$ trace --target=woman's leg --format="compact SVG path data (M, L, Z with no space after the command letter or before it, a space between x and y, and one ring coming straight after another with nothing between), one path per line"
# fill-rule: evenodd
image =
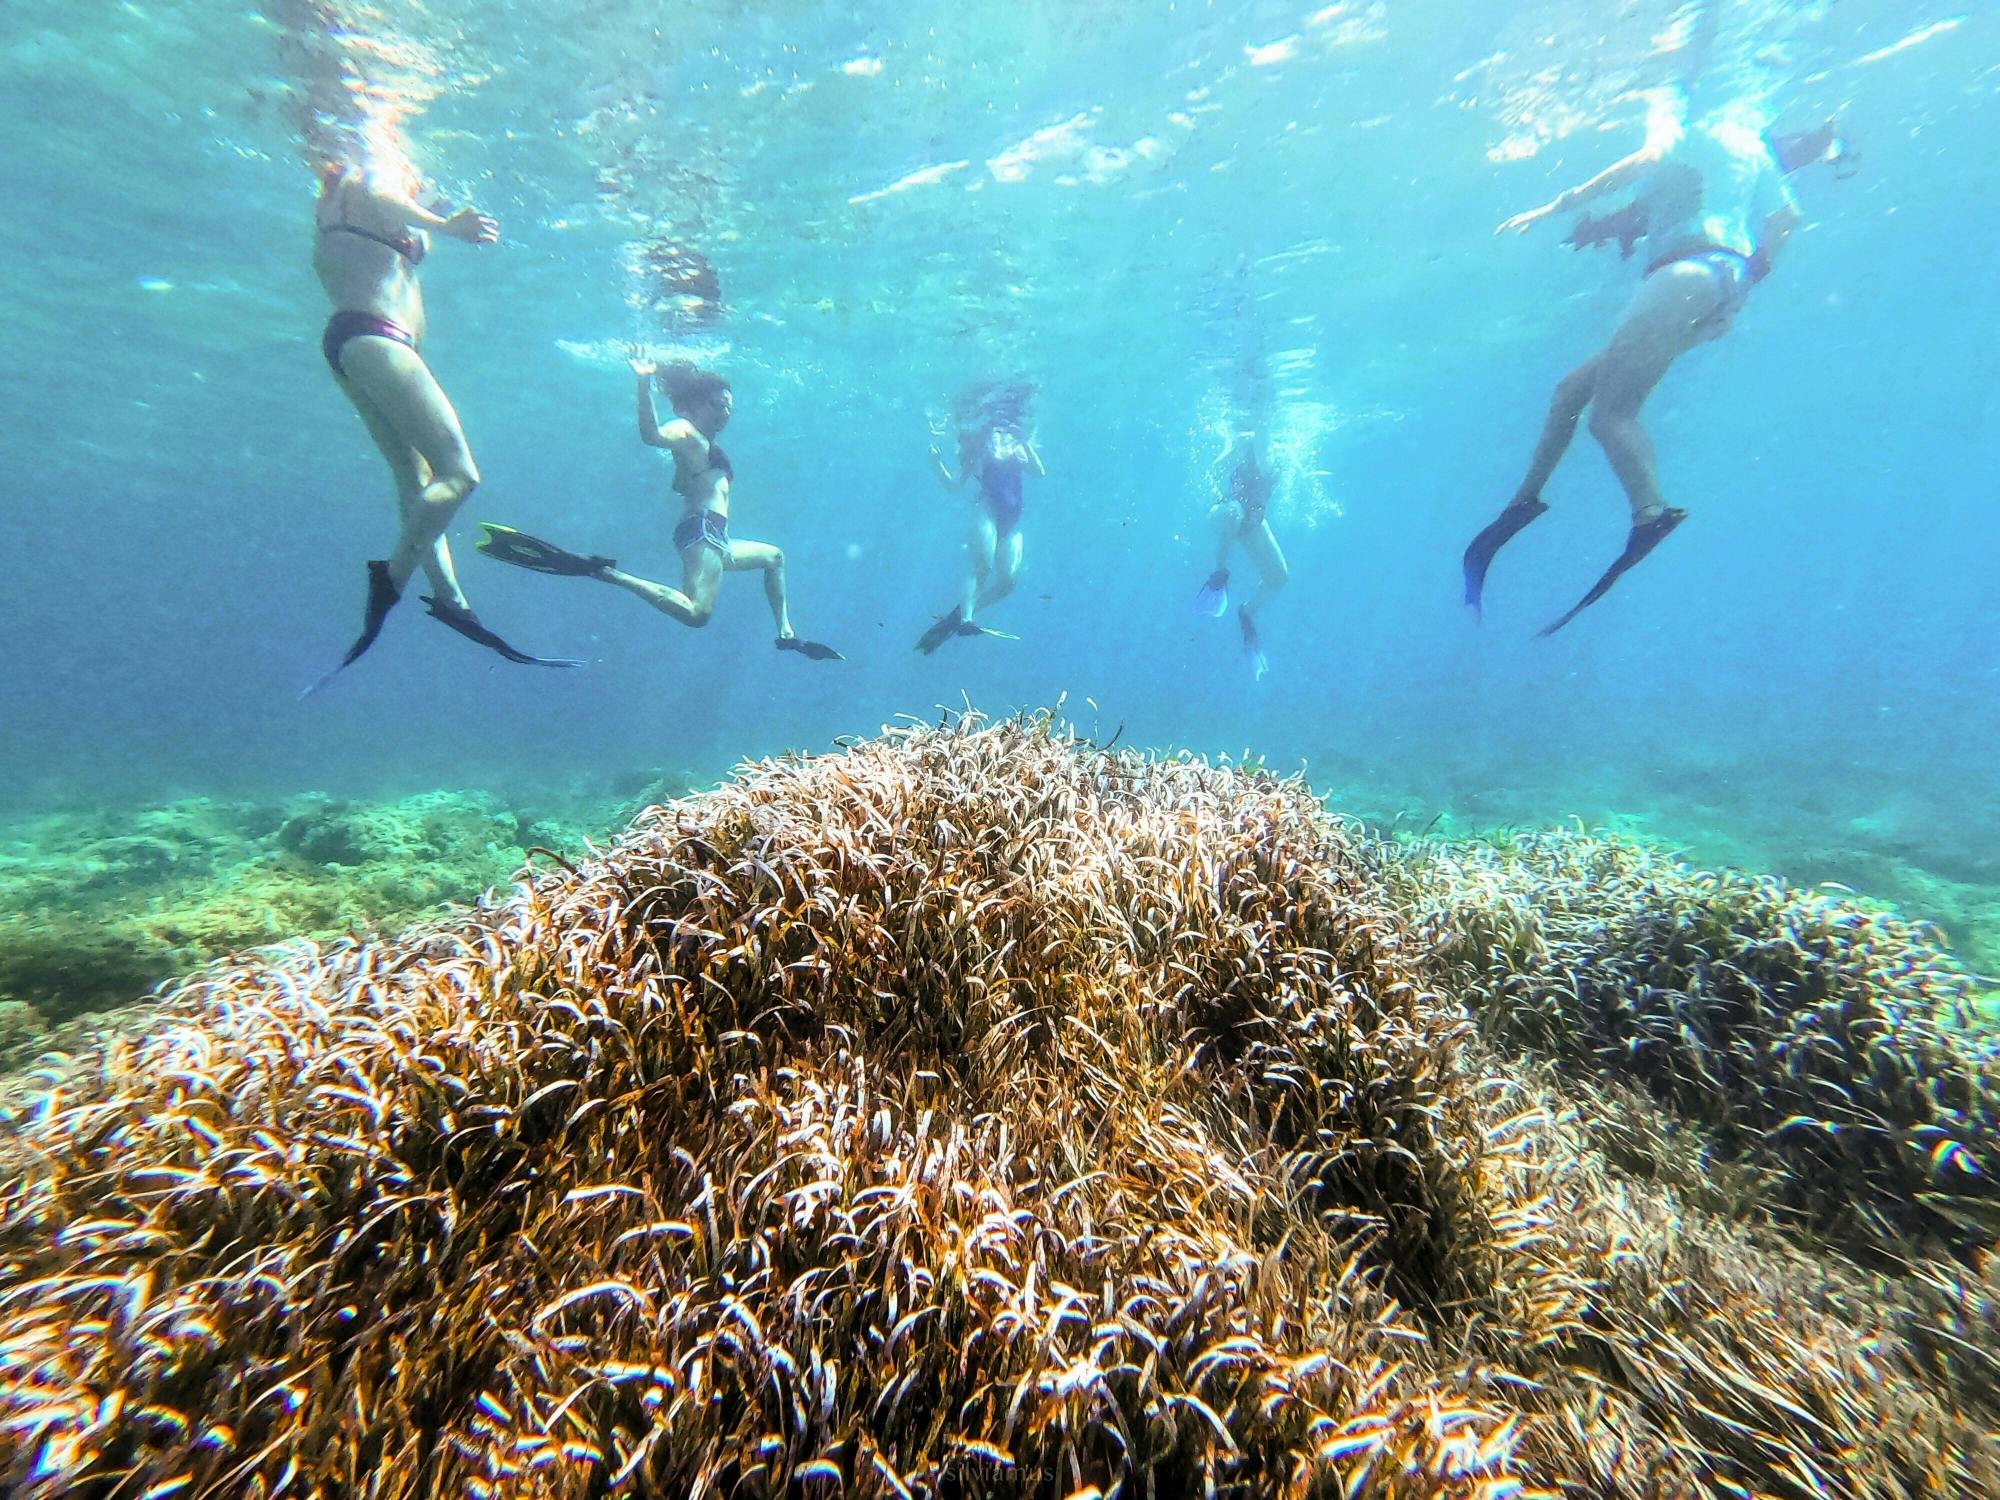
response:
M1241 541L1245 551L1259 569L1261 582L1258 592L1243 608L1245 613L1254 619L1276 594L1285 587L1289 576L1288 566L1267 519L1241 536Z
M1635 526L1659 517L1665 509L1657 481L1650 441L1637 422L1637 411L1675 358L1692 346L1725 332L1727 290L1715 268L1686 262L1666 266L1648 278L1606 348L1560 382L1528 472L1514 498L1468 545L1462 561L1465 603L1479 610L1487 572L1498 550L1547 509L1539 494L1569 445L1582 412L1589 407L1591 431L1605 451L1627 495Z
M632 593L663 613L690 627L704 627L712 617L724 566L721 556L710 546L697 542L682 551L683 588L679 590L612 568L605 569L594 576Z
M399 527L403 535L420 526L424 491L430 482L430 468L421 454L407 443L383 413L359 389L342 379L339 385L361 417L368 432L393 473L398 499ZM445 537L440 534L422 560L422 567L436 595L462 611L471 608L458 581Z
M750 541L731 541L730 554L722 567L731 572L761 569L764 573L764 585L768 603L780 639L790 639L794 634L789 618L785 572L785 559L782 550L774 545Z
M1229 554L1242 528L1243 512L1241 505L1232 501L1226 501L1212 507L1212 513L1217 522L1218 530L1214 572L1226 573Z
M448 552L440 558L438 544L457 510L481 479L455 410L417 351L393 340L365 336L349 340L340 353L345 386L360 394L408 448L420 455L430 473L413 502L405 505L402 532L388 563L391 582L399 593L413 574L428 563L451 575ZM463 604L452 578L453 603Z
M1016 586L1023 557L1023 537L1018 527L996 542L994 568L989 572L986 584L980 591L977 602L980 608L985 608L1010 594Z
M982 589L992 571L998 539L996 526L992 517L982 507L976 512L972 531L966 543L968 569L961 596L960 618L968 623L972 620L979 605Z
M1537 500L1572 441L1582 413L1594 395L1601 357L1594 357L1565 376L1556 387L1549 412L1526 474L1514 497L1515 503Z
M1649 277L1599 360L1589 418L1590 432L1603 448L1628 498L1634 526L1653 520L1667 507L1658 482L1653 443L1638 422L1638 411L1674 361L1690 349L1727 331L1725 308L1729 292L1722 271L1696 262L1681 262L1667 266Z

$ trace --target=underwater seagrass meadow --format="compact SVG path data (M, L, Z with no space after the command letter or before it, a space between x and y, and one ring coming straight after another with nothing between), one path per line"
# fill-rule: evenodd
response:
M0 674L0 1494L29 1497L910 1496L1776 1497L2000 1496L2000 628L1990 141L2000 137L2000 11L1924 0L1252 0L1248 3L364 0L10 0L0 11L0 538L9 547ZM1574 397L1575 444L1544 484L1521 479L1546 415ZM1626 502L1648 464L1667 510ZM1687 213L1697 250L1655 253Z

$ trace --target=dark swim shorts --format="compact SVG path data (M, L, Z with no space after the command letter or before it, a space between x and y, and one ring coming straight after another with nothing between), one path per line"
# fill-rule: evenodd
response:
M684 551L693 546L708 546L726 559L730 551L727 517L724 513L709 509L683 516L672 535L676 551Z

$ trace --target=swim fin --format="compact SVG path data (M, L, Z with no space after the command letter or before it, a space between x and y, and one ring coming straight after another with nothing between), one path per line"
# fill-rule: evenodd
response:
M519 651L483 624L472 611L459 609L448 602L431 596L423 596L422 600L430 615L458 633L518 664L563 668L577 668L586 664L581 660L538 657Z
M777 650L795 652L815 661L844 660L843 654L823 643L793 636L777 638L775 645Z
M573 553L528 534L496 523L480 522L483 535L476 545L476 550L494 559L527 569L556 576L592 577L616 566L614 559L596 555L586 556Z
M1261 645L1260 637L1246 608L1239 608L1238 615L1244 650L1251 667L1254 681L1261 681L1269 670L1268 658Z
M400 598L400 593L391 582L387 561L370 559L367 563L368 588L363 629L339 664L317 679L298 695L301 701L317 692L342 670L350 665L369 649L378 637L387 615Z
M956 625L953 633L961 637L984 636L996 639L1019 641L1020 637L1014 633L985 626L969 621L961 621Z
M1192 607L1196 615L1220 619L1227 611L1229 603L1227 589L1230 574L1226 568L1220 568L1211 574L1196 596Z
M951 610L940 616L919 638L914 649L926 655L933 653L947 638L956 633L958 627L962 622L962 606L954 606Z
M963 606L958 606L938 618L920 637L915 649L927 655L932 653L947 639L953 636L971 637L982 636L1007 640L1019 640L1019 635L989 627L964 619Z
M1477 534L1463 554L1464 602L1477 613L1481 612L1484 581L1493 558L1502 547L1529 524L1546 512L1549 507L1537 495L1512 500L1496 518Z
M1687 517L1686 509L1668 507L1649 520L1632 526L1624 549L1581 600L1561 617L1538 633L1538 637L1547 637L1560 630L1580 613L1601 598L1628 571L1639 563Z

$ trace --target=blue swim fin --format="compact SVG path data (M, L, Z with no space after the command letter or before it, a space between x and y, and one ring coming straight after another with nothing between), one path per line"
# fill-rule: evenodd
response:
M1219 619L1227 612L1229 605L1227 587L1230 575L1226 568L1220 568L1211 574L1194 599L1193 609L1196 616Z

